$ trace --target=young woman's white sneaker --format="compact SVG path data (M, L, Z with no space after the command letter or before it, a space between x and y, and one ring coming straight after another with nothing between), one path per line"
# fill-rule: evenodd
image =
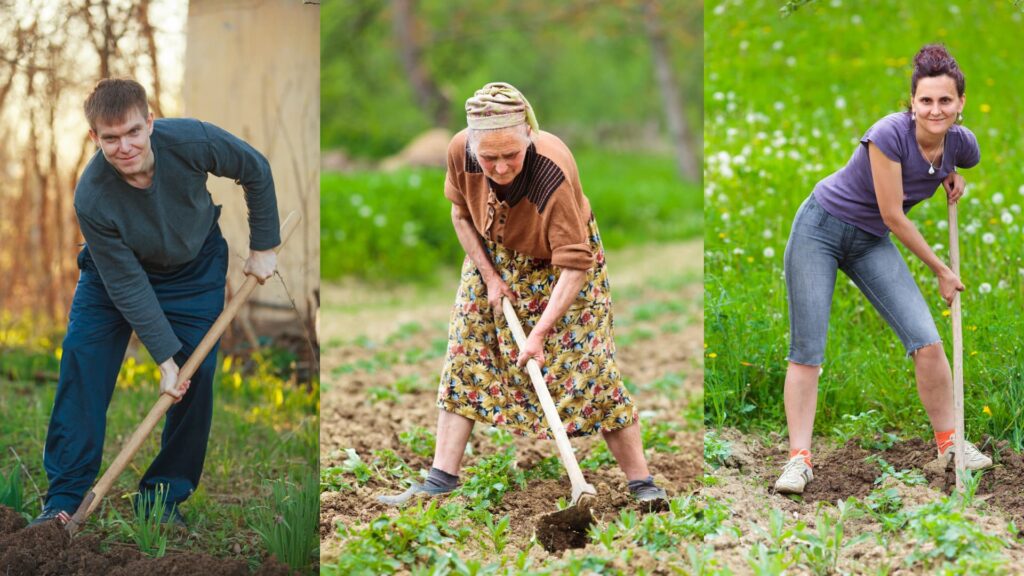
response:
M780 477L775 484L775 489L777 493L788 494L799 494L803 493L806 484L813 479L813 473L811 467L807 465L804 456L800 455L796 455L787 462Z
M972 443L965 441L964 446L965 468L973 471L985 469L993 466L993 460L979 451ZM954 458L955 454L955 442L944 451L939 454L940 457L945 457Z

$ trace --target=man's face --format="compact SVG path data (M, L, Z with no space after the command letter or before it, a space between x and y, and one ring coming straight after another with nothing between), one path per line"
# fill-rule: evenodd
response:
M487 177L499 185L506 185L511 183L522 170L525 154L530 142L527 136L519 129L500 129L502 130L486 131L480 134L476 149L477 160Z
M95 130L89 130L90 137L101 150L107 161L125 178L143 175L152 170L154 165L150 139L153 128L153 116L151 112L146 118L137 108L129 112L123 121L110 123L97 119Z

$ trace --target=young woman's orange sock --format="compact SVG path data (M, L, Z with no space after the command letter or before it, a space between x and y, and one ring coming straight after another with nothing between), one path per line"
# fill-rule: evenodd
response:
M807 449L792 449L790 452L790 460L797 456L802 456L807 466L812 468L811 457L811 452Z
M934 435L938 450L941 455L944 452L952 446L953 446L953 439L955 428L947 431L936 431Z

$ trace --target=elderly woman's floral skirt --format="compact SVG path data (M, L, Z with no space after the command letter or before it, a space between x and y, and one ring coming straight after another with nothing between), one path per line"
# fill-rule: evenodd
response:
M528 373L515 365L519 350L502 313L493 314L487 300L486 286L476 266L466 257L450 323L447 354L441 378L437 404L439 408L474 420L501 427L524 436L550 438L550 432ZM595 220L590 219L591 245L596 261L575 301L546 338L544 375L547 385L569 436L585 436L601 430L616 430L630 425L637 420L637 410L624 385L616 364L610 291L603 250ZM548 261L531 258L484 239L484 244L496 269L518 298L517 313L527 335L541 316L561 271Z

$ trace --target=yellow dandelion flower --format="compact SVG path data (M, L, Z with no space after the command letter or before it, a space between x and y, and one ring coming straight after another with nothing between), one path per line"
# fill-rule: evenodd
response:
M277 387L274 391L274 404L277 408L283 405L284 399L282 389Z
M976 351L972 351L970 354L970 356L975 356L979 353Z
M718 235L718 236L720 239L724 239L726 238L726 234L724 232L720 232Z
M754 262L754 258L751 256L747 256L746 260L748 263L752 263Z
M717 353L712 352L708 354L708 357L713 359L716 358L717 358Z
M992 412L989 406L988 407L987 405L983 407L983 412L990 417L992 416Z
M951 311L947 309L948 310L943 310L941 314L944 317L948 317L951 315Z
M988 113L991 111L991 107L988 103L984 103L979 106L982 113Z

